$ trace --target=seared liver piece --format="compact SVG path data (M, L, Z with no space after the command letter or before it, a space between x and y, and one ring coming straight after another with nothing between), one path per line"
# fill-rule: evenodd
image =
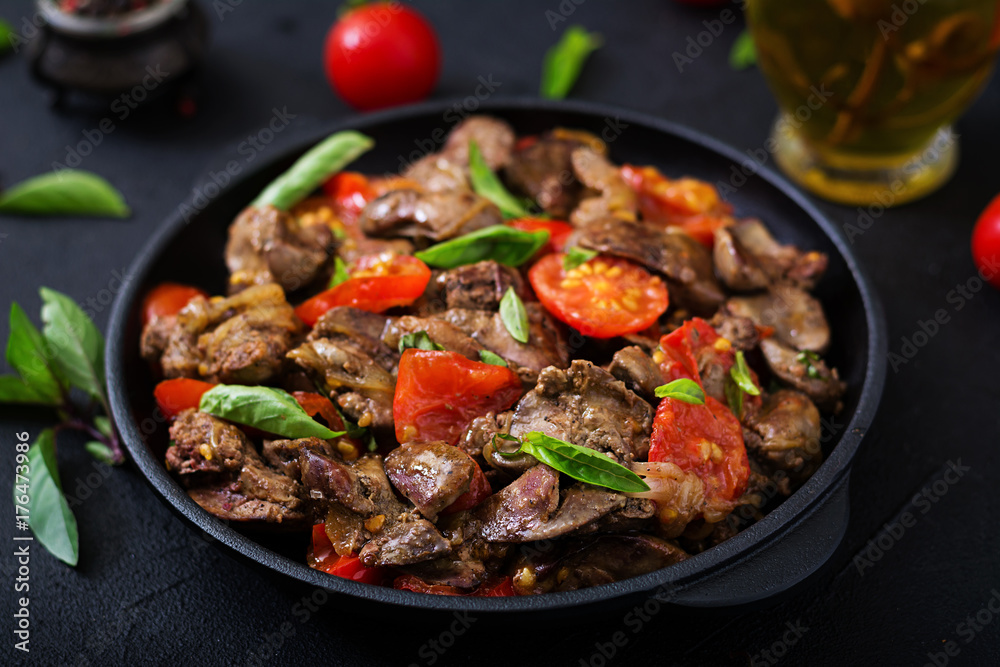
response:
M460 449L444 442L404 444L388 454L385 460L386 474L397 490L409 500L423 516L432 521L436 520L439 512L451 504L469 489L475 469L475 464L469 456Z

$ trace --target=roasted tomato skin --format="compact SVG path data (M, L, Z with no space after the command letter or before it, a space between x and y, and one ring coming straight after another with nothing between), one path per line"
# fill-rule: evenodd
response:
M142 306L143 322L144 326L154 319L175 315L181 310L195 297L201 297L208 298L208 294L201 289L191 286L177 283L165 282L154 287L144 298Z
M991 202L979 217L975 226L971 240L972 255L975 263L983 277L995 287L1000 289L1000 274L998 256L1000 256L1000 194L991 201Z
M366 311L379 313L393 307L409 305L422 295L431 276L430 268L417 258L405 255L395 255L388 258L381 255L369 255L358 260L348 280L309 299L295 309L296 314L307 326L313 326L324 313L337 306L350 306Z
M458 353L447 351L409 349L403 352L399 364L393 407L396 438L400 443L442 440L454 445L473 419L490 411L498 413L511 407L522 394L522 385L517 375L508 368L470 360Z
M566 222L533 218L517 218L506 223L507 225L520 230L529 232L546 231L550 234L548 242L538 251L538 256L546 255L555 252L562 252L569 237L575 229Z
M216 386L216 384L189 378L175 378L162 381L154 388L154 396L161 413L168 419L173 419L186 409L198 408L203 394Z
M321 523L313 525L311 549L307 555L307 562L312 568L326 572L335 576L367 584L380 585L384 583L388 575L384 568L369 568L364 566L356 555L339 556L336 552L326 533L325 524Z
M639 332L651 326L668 307L668 289L660 278L652 275L637 265L624 259L599 256L568 272L563 267L564 254L551 254L540 259L529 271L529 280L539 300L552 315L586 335L597 338L607 338Z
M714 229L731 224L732 207L720 199L717 190L709 183L692 178L668 179L653 166L639 167L626 164L621 167L621 175L636 193L640 210L644 220L658 224L678 226L701 243L711 248L714 241Z

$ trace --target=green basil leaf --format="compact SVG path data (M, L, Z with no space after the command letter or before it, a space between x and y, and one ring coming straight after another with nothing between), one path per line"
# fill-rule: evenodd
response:
M743 407L743 392L731 376L725 379L724 384L724 390L728 405L731 411L738 419L742 419Z
M566 253L563 259L563 265L564 271L569 271L582 265L594 258L599 254L596 250L587 249L576 246L572 246Z
M200 399L199 410L218 417L274 434L293 439L308 437L327 439L339 437L347 433L333 431L311 418L298 403L292 395L280 389L262 386L220 385L208 390Z
M112 436L112 422L108 417L102 415L94 417L94 422L95 426L102 435L109 438Z
M481 361L488 364L505 367L508 367L508 363L503 358L489 350L483 349L479 351Z
M335 257L334 270L328 285L328 289L336 286L348 280L350 277L345 264L340 257Z
M512 458L521 455L524 447L518 438L507 433L494 433L494 434L491 440L491 446L494 452L505 458ZM498 448L496 442L498 438L502 440L518 443L518 449L513 452L505 452L499 449Z
M418 259L435 268L450 269L487 260L492 260L509 267L517 267L530 259L549 240L549 232L544 230L529 232L502 225L495 225L480 229L460 237L437 244L414 254Z
M53 429L47 429L41 432L28 451L28 476L27 494L20 494L15 483L15 497L27 495L27 520L33 534L48 551L64 562L72 566L77 565L79 552L77 522L62 493L55 453L55 438Z
M0 194L0 212L35 215L85 215L119 217L126 217L131 213L121 194L103 178L86 171L65 169L24 180Z
M371 148L375 144L372 139L356 131L343 131L331 135L304 154L286 171L265 188L253 202L251 206L260 207L271 205L280 210L287 210L302 200L331 176L345 167Z
M705 403L705 394L701 387L693 380L686 378L681 378L660 386L655 389L655 396L659 398L672 398L689 404L702 405Z
M756 396L760 394L760 390L754 383L745 360L743 350L736 351L735 362L730 371L731 377L742 390L749 394Z
M53 405L50 397L40 393L34 388L28 385L20 378L10 374L0 376L0 404L6 403L11 404L30 404Z
M506 218L526 217L531 213L507 190L486 163L475 140L469 140L469 174L472 187L475 192L495 204Z
M107 465L114 465L116 464L112 450L106 444L96 441L90 441L85 444L85 450L95 459Z
M651 490L649 486L634 472L601 453L589 448L571 444L536 431L524 435L521 447L523 451L560 472L580 481L627 493L638 493Z
M83 390L101 402L106 404L104 374L104 338L89 318L72 299L56 291L44 287L39 290L43 301L42 313L43 335L49 347L54 354L53 361L60 374L73 386Z
M729 63L732 69L739 70L743 70L756 63L756 49L752 37L748 31L744 30L737 37L733 43L729 55Z
M527 312L523 303L512 287L509 287L500 302L499 311L503 324L512 337L520 343L527 343L529 339L529 328Z
M7 21L0 19L0 54L7 52L13 48L13 44L11 38L14 33L13 29Z
M429 336L426 331L421 331L405 334L400 337L398 348L400 353L407 349L415 348L415 349L432 351L437 350L444 350L445 348L432 340Z
M564 99L576 82L586 60L591 53L602 45L603 39L599 33L590 33L582 26L574 25L567 28L558 42L546 52L544 57L540 93L542 97L550 99Z
M10 333L6 353L7 362L16 370L22 381L44 400L37 401L49 405L58 405L61 401L64 391L53 362L53 354L43 336L33 324L18 303L12 303L10 313Z

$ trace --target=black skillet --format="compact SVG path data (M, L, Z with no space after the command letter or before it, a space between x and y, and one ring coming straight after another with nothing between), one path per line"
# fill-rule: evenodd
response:
M313 570L304 563L305 538L245 532L215 518L196 505L163 466L168 426L154 417L153 378L138 353L140 301L149 288L165 280L196 284L215 294L224 292L226 277L222 252L229 223L263 188L314 143L335 130L354 128L374 137L377 146L350 168L369 173L394 172L426 152L439 148L448 130L462 118L461 104L430 103L366 116L330 126L287 154L242 173L223 188L211 187L179 208L148 243L128 271L130 279L114 305L107 344L107 369L113 414L131 458L161 498L202 533L253 562L296 581L355 598L341 598L345 609L368 609L385 604L426 610L487 612L580 611L599 603L623 603L655 591L663 599L685 607L717 607L750 603L784 592L823 566L842 539L848 520L848 482L851 463L875 414L885 380L886 328L881 308L870 283L839 231L784 179L750 161L746 155L698 133L653 117L588 103L518 100L484 104L478 110L509 120L520 134L536 133L557 126L587 129L605 138L615 163L654 164L669 176L687 175L720 184L739 215L761 217L780 241L828 253L830 267L816 293L824 305L833 332L829 359L849 385L841 415L823 418L824 463L807 483L760 521L725 542L672 567L612 584L569 592L515 598L473 598L427 595L356 583Z

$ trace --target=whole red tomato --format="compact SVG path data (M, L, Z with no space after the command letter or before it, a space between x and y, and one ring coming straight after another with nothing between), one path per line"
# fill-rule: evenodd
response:
M971 241L972 256L977 267L985 279L989 281L995 287L1000 288L1000 196L998 194L986 208L980 216L974 228Z
M424 98L431 92L439 76L441 61L438 38L430 24L416 11L397 2L378 2L349 11L335 23L327 36L324 49L324 63L327 76L337 93L350 105L361 110L371 110L413 102Z

